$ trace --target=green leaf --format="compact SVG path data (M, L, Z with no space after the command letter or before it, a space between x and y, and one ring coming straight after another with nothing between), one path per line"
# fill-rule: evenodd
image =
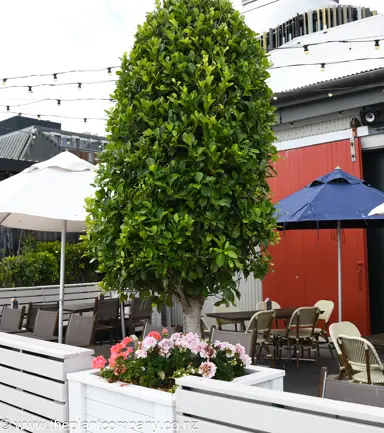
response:
M197 182L201 182L201 179L202 181L204 175L202 174L204 173L198 172L197 172L195 176L195 178Z
M225 261L225 257L224 253L221 253L216 256L216 264L220 267L222 267L224 265Z
M193 134L191 133L184 133L183 136L183 140L190 146L192 146L193 142L195 138Z
M151 230L154 235L157 233L158 229L159 228L155 225L151 227Z
M221 206L223 206L230 207L231 205L231 200L229 199L221 199L217 201L217 204Z
M230 250L226 250L225 253L228 256L232 258L237 259L238 256L237 255L234 251Z

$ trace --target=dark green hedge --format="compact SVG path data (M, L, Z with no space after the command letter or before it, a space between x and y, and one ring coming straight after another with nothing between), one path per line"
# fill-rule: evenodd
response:
M6 257L0 261L0 287L20 287L44 285L51 285L59 283L60 264L60 241L53 242L30 242L23 247L21 255ZM85 249L82 243L71 244L67 243L66 248L66 283L81 283L98 281L100 278L96 272L96 263L90 263L88 258L84 257Z

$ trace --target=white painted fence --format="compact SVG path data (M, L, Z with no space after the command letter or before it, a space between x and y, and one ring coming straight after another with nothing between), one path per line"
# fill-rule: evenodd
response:
M380 408L312 397L231 383L193 377L186 377L176 381L181 387L176 392L176 416L180 429L193 429L201 433L241 433L245 432L280 433L284 432L305 433L382 433L384 429L384 410Z
M7 334L0 332L0 431L51 431L56 430L68 431L69 412L68 407L68 384L66 379L67 373L90 369L93 352L92 350L46 342L17 335Z

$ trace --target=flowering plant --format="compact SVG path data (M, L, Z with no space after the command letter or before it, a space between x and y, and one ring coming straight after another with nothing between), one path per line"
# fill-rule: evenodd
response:
M162 333L152 332L140 342L134 350L132 346L133 341L129 336L111 348L111 355L108 361L101 356L93 359L93 368L100 368L100 375L110 382L119 381L167 391L174 392L176 378L188 375L194 375L226 381L230 381L237 377L245 375L245 367L251 363L251 359L245 352L244 347L239 344L235 346L225 342L216 341L210 344L200 338L197 334L189 333L185 334L176 333L169 336L165 328Z

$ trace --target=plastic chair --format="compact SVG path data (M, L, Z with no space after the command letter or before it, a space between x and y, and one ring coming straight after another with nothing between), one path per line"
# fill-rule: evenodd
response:
M353 323L345 321L346 322L339 322L331 324L329 328L329 333L339 358L339 379L343 378L347 375L346 366L344 365L344 361L342 355L341 349L338 343L338 337L341 335L346 335L352 337L361 337L361 333L358 329ZM358 366L355 366L354 370L358 370Z
M332 346L329 340L327 329L330 318L334 309L334 302L325 300L320 300L314 305L319 308L321 312L319 316L319 321L323 322L323 327L316 327L314 331L318 342L318 348L319 346L319 339L320 337L324 338L325 342L328 346L332 359L334 359L333 351L332 350Z
M4 306L2 312L0 324L0 331L8 332L16 331L21 329L23 320L25 312L25 305L20 309L16 309Z
M360 337L353 337L345 335L340 335L337 340L341 349L344 364L350 380L358 383L375 384L384 384L384 367L373 345L365 339Z
M65 343L69 345L83 347L88 347L92 345L94 341L95 330L98 318L97 314L93 316L82 316L75 314L71 314L68 325L66 334Z
M246 332L255 332L257 337L255 343L256 347L255 352L256 359L260 359L260 356L263 348L265 349L268 355L272 361L272 366L274 366L274 360L271 352L269 346L271 329L277 313L273 310L269 310L267 311L260 311L254 314L251 319L247 327ZM258 352L256 352L258 348Z
M219 330L214 327L213 326L211 330L210 341L212 343L216 341L225 342L234 345L239 344L243 346L247 354L253 359L255 355L254 351L255 349L256 335L255 331L248 333L242 333L231 331L227 331Z
M146 322L144 327L143 334L143 338L144 338L151 332L158 332L161 336L162 334L163 329L167 329L168 333L169 336L176 332L174 327L158 326L150 324L147 322Z
M314 332L315 327L317 323L320 310L316 306L311 307L303 307L296 309L293 313L286 329L282 330L271 330L272 335L278 339L278 343L284 342L287 344L288 354L288 360L291 360L291 350L293 344L296 354L296 366L298 370L299 368L300 349L303 350L305 345L310 349L315 352L316 360L318 362L318 352L317 341Z

